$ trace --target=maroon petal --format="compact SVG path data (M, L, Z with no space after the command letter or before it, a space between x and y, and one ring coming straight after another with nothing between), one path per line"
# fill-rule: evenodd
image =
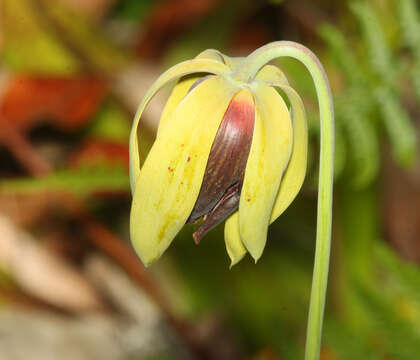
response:
M208 231L226 218L238 208L241 188L252 139L255 114L255 107L250 94L241 90L232 100L228 107L218 130L211 149L199 195L192 212L187 222L191 223L206 215L204 220L194 237L197 242Z
M209 231L220 223L224 220L235 211L238 207L240 196L240 191L239 186L241 186L237 183L226 191L222 198L215 206L208 215L206 215L203 222L198 229L193 235L194 241L198 244L203 236Z

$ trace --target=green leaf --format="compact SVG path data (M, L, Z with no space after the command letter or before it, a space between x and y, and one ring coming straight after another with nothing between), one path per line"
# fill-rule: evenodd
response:
M360 189L369 185L376 177L379 169L380 159L379 143L373 122L371 117L366 113L364 108L359 106L359 100L358 93L348 90L341 95L336 102L337 118L342 127L345 129L350 149L348 158L351 160L353 165L351 169L351 182L356 188Z
M123 143L127 143L128 141L130 130L130 125L129 120L124 112L118 106L113 103L106 103L103 107L90 127L89 132L96 138L100 138L104 139Z
M129 191L129 181L127 171L120 167L116 166L109 168L96 166L78 170L62 170L41 178L25 178L4 180L0 181L0 192L4 192L8 194L20 194L27 195L39 193L58 192L68 192L76 195L85 196L96 192L119 191Z
M389 84L392 84L397 74L396 69L396 65L394 62L392 52L385 35L377 15L370 2L362 0L352 1L350 7L361 25L362 35L365 42L366 43L372 70L381 77L383 81Z
M2 51L2 59L4 64L13 70L49 74L70 74L76 71L79 67L79 63L61 43L56 34L50 31L37 13L29 0L2 0L2 13L3 28L5 41Z
M332 25L328 24L324 24L317 30L322 38L327 44L329 53L345 76L347 81L354 86L362 86L365 82L363 72L360 66L343 33L339 29Z
M378 103L380 112L382 116L386 129L391 141L393 154L397 161L402 165L408 167L412 166L417 156L417 140L416 131L407 112L402 106L397 96L392 90L385 86L378 86L374 93L374 95Z

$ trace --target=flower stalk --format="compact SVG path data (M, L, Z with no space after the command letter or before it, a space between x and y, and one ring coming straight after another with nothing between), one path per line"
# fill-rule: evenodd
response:
M305 353L305 360L318 360L320 356L321 340L328 276L331 241L332 208L333 186L334 135L334 113L332 96L329 82L322 64L312 51L300 44L288 41L281 41L268 44L258 49L248 56L238 67L233 75L234 79L245 81L252 79L260 68L271 60L281 57L292 57L303 63L312 76L316 90L319 106L321 128L320 149L320 162L318 190L317 221L316 246L315 253L313 276L308 319Z

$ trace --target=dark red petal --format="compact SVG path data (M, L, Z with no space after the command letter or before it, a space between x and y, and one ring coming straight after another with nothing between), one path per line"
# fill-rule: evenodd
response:
M198 229L193 235L194 241L198 244L203 236L209 231L220 223L233 213L238 207L240 196L240 185L237 183L227 190L220 201L216 205L208 215L206 215L204 220Z
M202 225L207 231L222 221L238 208L240 191L242 186L246 164L251 144L254 124L255 110L255 106L248 93L248 96L244 96L236 95L232 100L227 109L223 119L220 125L211 149L199 195L192 212L187 222L191 223L205 215L209 214ZM235 188L238 196L226 197L227 191L233 188ZM233 199L238 199L233 203Z

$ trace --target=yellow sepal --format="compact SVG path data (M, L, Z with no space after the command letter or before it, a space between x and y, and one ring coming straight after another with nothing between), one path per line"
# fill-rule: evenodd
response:
M164 86L170 82L178 79L183 76L195 73L206 72L216 74L222 74L230 70L228 67L222 63L214 60L204 59L193 59L178 64L169 69L161 75L149 89L138 108L131 128L129 149L130 161L130 182L132 194L134 194L136 181L140 171L140 161L137 132L140 119L145 108L156 93Z
M255 80L263 82L271 83L275 83L279 85L289 85L286 75L277 67L273 65L264 65L255 76Z
M282 175L287 166L291 155L293 131L289 111L281 96L270 86L261 83L256 85L254 92L256 103L256 113L252 143L246 167L239 207L239 225L240 235L243 243L256 262L262 254L266 242L267 230Z
M193 208L198 196L211 147L218 128L231 99L238 89L220 77L215 76L204 82L182 101L170 115L171 126L164 127L153 145L139 174L136 183L131 211L130 226L131 240L136 251L146 266L158 258L166 249L185 223Z
M226 249L231 260L231 264L230 267L232 267L240 261L245 255L247 251L241 239L239 231L239 215L237 210L226 220L224 229L224 233L225 243Z
M238 263L245 255L247 251L241 240L239 229L239 215L237 211L226 220L224 233L226 249L231 260L231 267ZM258 81L267 82L274 82L280 85L288 85L288 81L284 73L278 68L272 65L265 65L257 74L255 79ZM215 50L205 50L208 55L212 54L216 60L216 58L221 59L232 69L239 64L242 58L229 58Z
M168 117L185 96L188 92L192 85L198 80L204 76L202 73L198 76L191 76L180 79L174 87L166 103L161 116L160 120L157 134L159 134L160 130L167 122ZM207 49L197 55L195 59L204 59L213 60L226 65L231 68L231 59L217 50L213 49Z
M156 136L158 137L161 130L168 122L168 119L177 106L186 95L193 84L203 76L191 76L184 78L180 79L173 89L168 99L162 112Z
M289 99L291 106L291 114L293 130L293 143L292 154L287 168L284 174L273 210L271 216L270 223L277 219L287 208L297 195L303 184L307 168L308 137L308 133L306 115L303 102L297 92L292 88L288 86L279 84L272 84L285 92Z
M211 59L222 62L226 65L232 70L234 70L244 58L245 57L230 57L224 54L217 50L213 49L209 49L205 50L196 57L199 58L206 58Z

